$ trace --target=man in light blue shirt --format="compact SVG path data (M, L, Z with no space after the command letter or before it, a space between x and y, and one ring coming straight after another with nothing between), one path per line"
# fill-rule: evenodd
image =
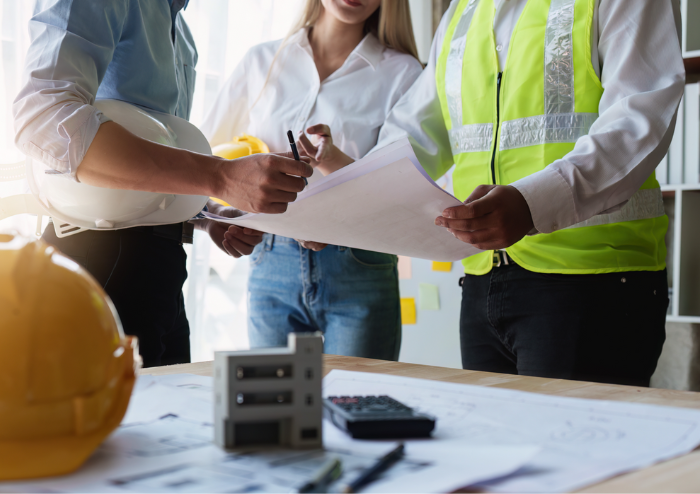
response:
M218 197L247 212L281 213L304 187L302 176L310 176L312 171L309 165L275 155L259 155L230 161L163 146L141 139L106 117L92 105L96 99L117 99L187 119L191 109L197 53L192 36L180 13L189 0L37 0L29 25L31 38L27 62L27 80L13 106L17 146L27 155L80 182L101 187ZM182 224L109 231L88 231L60 239L50 227L42 237L81 264L95 276L115 303L126 333L138 336L145 366L189 362L189 331L181 290L186 276ZM247 255L261 238L258 233L233 227L227 234L223 244L232 255Z

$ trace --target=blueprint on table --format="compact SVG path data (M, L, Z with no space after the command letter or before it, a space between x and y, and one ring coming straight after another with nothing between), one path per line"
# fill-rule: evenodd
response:
M334 436L335 426L324 422L325 450L276 450L226 453L213 444L212 378L182 374L172 376L139 378L128 412L122 424L98 449L82 468L72 475L28 482L0 483L0 492L118 492L123 493L146 492L289 492L305 482L331 457L341 458L343 465L343 476L331 489L335 492L395 446L394 442L349 443L342 434ZM526 463L538 450L536 446L522 445L477 448L460 443L424 441L407 447L405 458L362 492L447 492L466 485L511 473Z
M700 444L700 411L695 410L629 403L557 397L497 388L466 385L384 375L334 370L324 378L323 395L388 395L421 411L437 416L437 425L433 435L436 440L458 440L477 446L536 444L543 448L523 468L507 477L480 484L485 490L507 492L558 492L574 490L624 472L644 467L691 451Z

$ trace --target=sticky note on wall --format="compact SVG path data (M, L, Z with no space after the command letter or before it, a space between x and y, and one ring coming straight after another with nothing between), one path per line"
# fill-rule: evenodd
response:
M424 283L419 283L419 305L421 310L429 310L436 311L440 309L439 292L438 286Z
M401 308L401 316L402 324L416 324L416 307L414 298L400 298Z
M412 279L412 262L410 257L404 256L398 256L398 271L399 279Z
M452 268L452 262L441 262L433 261L432 264L432 270L435 271L447 272L451 272Z

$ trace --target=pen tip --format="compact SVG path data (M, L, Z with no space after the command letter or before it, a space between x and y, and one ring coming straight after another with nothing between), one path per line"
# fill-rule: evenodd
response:
M288 130L287 135L288 139L290 143L294 143L294 138L293 134L291 130Z

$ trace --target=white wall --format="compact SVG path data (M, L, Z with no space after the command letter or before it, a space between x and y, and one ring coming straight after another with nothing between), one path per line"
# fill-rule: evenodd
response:
M427 63L433 36L432 29L432 4L431 0L409 0L410 9L414 33L420 59L424 64Z
M459 278L464 275L461 263L453 263L451 272L432 271L432 261L412 259L412 278L400 280L401 297L412 297L416 299L417 314L416 325L403 325L402 342L399 360L405 362L446 367L461 368L461 357L459 345L459 319L461 299L461 288L458 284ZM428 283L439 287L440 311L420 311L419 283Z

